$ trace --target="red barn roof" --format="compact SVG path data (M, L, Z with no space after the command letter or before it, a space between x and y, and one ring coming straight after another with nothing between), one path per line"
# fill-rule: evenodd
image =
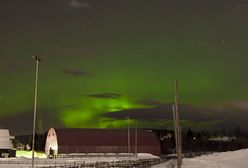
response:
M55 129L55 133L57 138L58 149L59 153L66 153L83 152L87 153L96 152L107 153L111 152L118 153L127 152L128 138L128 134L127 129L72 129ZM142 130L137 130L137 136L138 152L152 153L153 154L160 155L160 144L158 139L154 133L150 131ZM135 130L130 128L130 144L131 152L134 152L135 140ZM48 133L48 136L53 136Z
M128 138L127 130L121 129L56 129L56 132L58 140L58 144L62 146L66 145L73 146L77 146L81 145L86 146L93 146L91 145L98 146L126 146L127 144L127 136ZM137 134L139 145L146 146L160 145L159 144L159 142L155 134L152 132L147 131L143 130L138 130ZM135 132L134 130L130 130L130 139L131 145L134 145L135 141Z

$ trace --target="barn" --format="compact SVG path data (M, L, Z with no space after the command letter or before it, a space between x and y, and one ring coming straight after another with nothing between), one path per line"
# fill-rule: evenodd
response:
M76 129L72 128L64 129L58 129L50 128L48 132L45 147L45 151L46 155L50 155L51 153L55 155L61 154L76 153L128 153L128 136L127 129ZM160 144L158 139L154 133L150 131L142 130L137 130L137 153L150 153L158 156L161 154L160 149ZM131 128L130 133L130 152L135 154L135 130Z

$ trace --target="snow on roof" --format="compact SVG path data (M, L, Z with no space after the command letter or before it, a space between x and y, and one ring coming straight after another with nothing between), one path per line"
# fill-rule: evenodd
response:
M9 130L7 129L0 129L0 149L11 149L13 147L11 143L10 139L12 139L9 133Z

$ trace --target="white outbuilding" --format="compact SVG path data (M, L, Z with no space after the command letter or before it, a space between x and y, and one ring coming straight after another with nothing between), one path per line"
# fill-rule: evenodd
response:
M9 130L7 129L0 129L0 153L2 157L6 157L6 155L8 156L12 155L13 147L12 143L11 141L15 138L11 136L10 135Z

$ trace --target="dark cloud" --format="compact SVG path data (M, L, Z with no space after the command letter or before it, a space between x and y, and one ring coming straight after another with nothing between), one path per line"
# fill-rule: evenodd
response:
M8 69L12 71L18 71L23 70L26 66L27 64L23 62L15 62L7 64Z
M85 96L96 98L107 99L119 99L122 95L115 93L100 93L98 94L91 94Z
M119 118L123 118L127 116L130 116L131 118L140 119L145 119L143 120L150 119L172 119L173 117L172 108L172 104L162 104L149 108L142 108L130 109L114 112L106 113L106 116L110 117ZM186 120L193 120L198 121L205 120L205 115L203 115L199 112L202 110L188 105L180 105L180 109L179 107L181 117ZM209 116L210 117L211 117L210 113Z
M141 108L129 109L113 112L109 112L105 113L105 116L110 117L112 117L118 119L122 119L128 116L131 118L136 119L140 119L144 120L149 119L147 120L154 119L162 119L171 118L172 116L173 115L169 113L169 111L171 108L172 107L168 104L169 105L158 106L150 108Z
M33 112L32 110L29 110L25 111L20 111L15 114L11 114L6 116L1 116L0 121L0 128L5 129L9 129L11 135L28 135L32 134L33 118ZM46 109L37 109L36 132L43 133L47 131L50 127L55 127L53 126L59 127L63 124L59 121L58 114L59 113L57 109L48 108ZM56 125L53 124L57 123L56 124Z
M186 122L188 126L193 126L194 124L199 125L206 125L208 124L215 128L228 129L233 129L238 126L247 127L248 125L246 118L248 117L248 113L243 109L234 108L214 107L198 107L184 104L179 106L180 117L182 121ZM165 120L165 121L173 119L172 108L172 104L164 104L148 108L143 108L131 109L123 110L115 112L108 112L104 114L107 117L118 119L122 119L128 116L133 119L145 121L149 121L151 120L156 121Z
M144 98L146 99L143 99L137 102L139 104L141 104L151 106L158 106L163 104L163 103L157 100L149 98Z
M62 57L67 56L71 58L72 57L88 59L91 59L96 57L96 53L90 50L84 48L76 47L65 47L55 46L57 47L49 48L43 51L44 52L40 54L49 57Z
M16 72L17 71L21 71L31 67L33 65L35 65L35 61L33 60L31 56L29 57L28 57L21 59L17 59L9 58L1 60L1 61L6 69L10 71Z
M68 75L82 77L92 77L93 75L91 73L84 71L76 69L64 69L63 72L64 73Z
M70 6L74 8L91 8L91 5L87 2L84 0L68 0Z
M20 113L7 116L2 116L0 119L0 128L5 129L9 129L11 135L22 134L32 134L32 118L33 114L30 110L30 112L22 112Z

